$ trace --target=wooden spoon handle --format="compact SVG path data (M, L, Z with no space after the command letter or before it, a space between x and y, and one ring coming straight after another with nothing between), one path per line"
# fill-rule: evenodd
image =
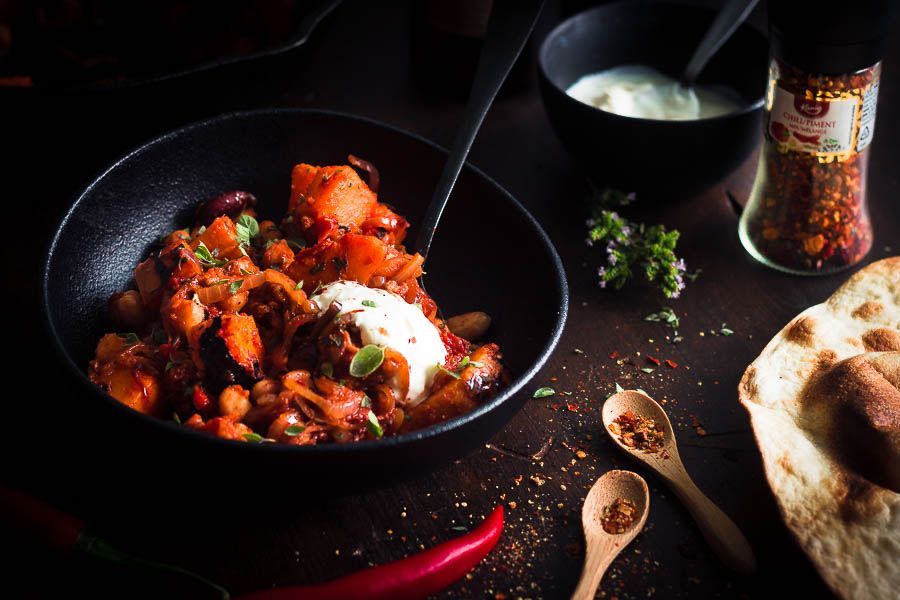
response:
M674 490L695 520L705 538L716 554L725 565L738 573L749 574L756 570L756 558L747 540L734 522L715 504L707 497L685 473L684 478L670 479Z
M585 563L580 580L572 596L572 600L593 600L600 583L605 572L618 553L618 549L606 539L587 541Z

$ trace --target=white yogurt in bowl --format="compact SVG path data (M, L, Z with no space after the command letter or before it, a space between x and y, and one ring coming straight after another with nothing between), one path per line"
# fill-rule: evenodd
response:
M714 88L704 86L682 87L679 82L647 66L635 65L623 65L581 77L566 90L568 95L584 103L608 112L627 117L661 120L693 120L720 116L739 110L742 106L733 95Z

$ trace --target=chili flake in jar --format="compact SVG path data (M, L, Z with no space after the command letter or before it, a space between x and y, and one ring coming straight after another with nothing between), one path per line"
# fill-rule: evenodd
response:
M635 503L630 500L622 498L617 498L609 505L604 507L601 517L601 525L606 532L610 534L616 535L624 533L629 530L634 523L638 513Z
M770 3L770 40L772 52L766 101L765 131L755 183L740 223L740 239L750 254L766 265L795 274L830 273L859 263L872 247L872 228L866 205L866 179L870 146L873 136L881 68L880 60L891 9L885 1L860 0L850 13L825 7L811 12L804 3Z
M664 441L664 429L653 419L634 414L631 410L627 410L616 418L609 426L610 431L619 437L620 441L627 447L637 449L650 454L656 453L662 450Z

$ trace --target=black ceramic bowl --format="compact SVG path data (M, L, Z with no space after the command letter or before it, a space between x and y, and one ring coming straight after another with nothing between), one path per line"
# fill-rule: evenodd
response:
M738 93L746 101L742 110L719 117L687 121L664 121L620 116L583 103L567 95L565 90L584 75L621 65L648 65L677 80L714 16L714 11L694 6L637 0L626 0L597 7L577 14L560 24L546 38L539 51L540 86L546 111L559 138L592 178L600 185L614 186L624 190L681 196L696 192L722 180L748 157L761 137L761 122L767 78L768 55L766 37L747 25L741 26L706 67L697 83L723 85Z
M283 214L288 200L291 167L296 163L331 164L344 162L349 152L376 163L381 173L380 198L396 207L414 225L419 222L445 160L445 151L424 139L372 121L336 113L298 110L267 110L228 115L184 128L152 141L118 161L87 188L69 209L52 240L43 275L43 300L51 336L80 385L72 399L87 411L99 408L94 435L110 436L109 446L120 456L147 457L145 469L157 465L172 476L187 465L203 465L192 472L228 486L273 483L285 488L285 475L300 476L328 492L410 477L462 456L499 430L530 396L521 390L546 361L560 337L567 313L568 292L561 260L543 229L511 195L473 166L464 168L436 235L428 260L428 289L447 315L482 309L495 318L488 337L501 345L512 380L501 393L469 414L421 431L375 441L302 447L234 442L195 433L179 426L132 411L94 387L84 375L98 338L112 327L106 322L106 302L111 293L128 288L133 267L144 257L160 234L190 223L197 202L230 188L252 191L259 199L258 212L263 216Z

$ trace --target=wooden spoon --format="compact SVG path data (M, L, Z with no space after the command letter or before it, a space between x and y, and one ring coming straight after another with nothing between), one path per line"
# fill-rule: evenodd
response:
M602 420L606 431L621 448L657 472L685 505L713 550L724 564L735 571L744 574L752 573L756 568L756 561L749 543L733 521L706 496L698 488L686 471L679 454L672 426L665 412L657 402L643 392L626 389L611 396L606 401L602 410ZM620 438L609 429L614 420L629 410L635 415L654 420L663 428L664 438L660 452L650 453L625 445Z
M629 471L619 470L612 470L600 477L594 484L586 497L582 512L582 520L586 543L586 555L584 568L578 585L572 597L573 600L590 600L594 598L597 589L606 570L615 558L637 535L645 524L649 510L649 491L646 483L640 475ZM638 511L638 516L628 530L620 534L612 534L604 530L601 521L604 508L612 504L617 498L629 500L635 505Z

